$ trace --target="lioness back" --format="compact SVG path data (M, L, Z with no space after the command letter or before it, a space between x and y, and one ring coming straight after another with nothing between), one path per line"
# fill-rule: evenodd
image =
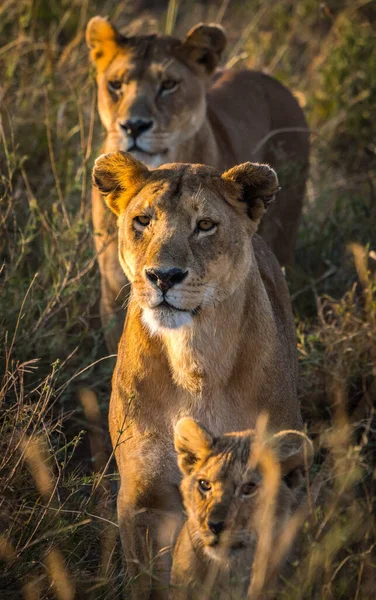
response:
M269 210L259 231L282 264L292 261L307 173L309 148L307 126L301 109L291 93L273 78L251 71L228 71L214 75L226 43L226 37L221 26L200 24L189 32L184 40L158 35L123 36L105 19L96 16L88 25L86 37L97 72L99 114L107 132L103 152L124 150L151 167L174 162L187 162L211 165L222 171L245 161L267 162L279 171L282 188L278 203ZM93 218L96 246L102 281L101 290L101 312L110 348L115 351L122 327L123 317L120 307L124 299L120 293L126 282L117 258L116 220L108 214L100 192L93 190Z
M310 456L311 442L303 433L290 430L271 436L251 430L214 437L207 429L191 418L180 419L175 428L175 448L177 452L179 466L183 476L181 487L187 518L175 545L171 577L171 600L197 600L201 598L225 600L246 598L250 584L253 592L265 592L265 585L273 570L269 568L274 564L274 572L281 561L276 559L279 538L299 500L300 486L291 484L291 473L304 464L304 455ZM260 549L257 542L262 535L264 539ZM269 537L269 546L264 545Z

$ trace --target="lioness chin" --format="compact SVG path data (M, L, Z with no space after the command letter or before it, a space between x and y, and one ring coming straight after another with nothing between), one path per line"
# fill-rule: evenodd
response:
M119 229L119 260L131 284L129 306L114 373L109 416L110 431L121 480L118 502L119 525L128 567L132 573L135 597L147 598L150 588L150 575L168 580L168 565L152 559L173 540L173 520L177 524L183 515L179 487L180 478L173 445L173 428L179 418L187 414L198 419L216 435L253 427L260 412L268 412L270 429L301 429L302 423L296 389L297 362L295 329L287 286L279 264L261 238L255 233L261 217L278 192L278 178L268 165L246 163L223 173L204 165L172 164L151 170L131 155L118 151L97 158L92 179L117 217ZM153 589L153 598L165 598L166 591Z
M293 483L292 473L309 462L312 444L302 432L283 431L262 439L254 429L215 437L204 427L189 417L185 417L178 422L175 428L175 448L178 454L178 463L183 476L181 488L187 519L179 535L173 552L170 600L239 600L247 597L248 590L266 594L266 580L270 578L273 560L279 565L278 546L289 519L300 500L301 488ZM258 548L258 541L262 536L263 548ZM265 552L265 543L268 538L270 543ZM260 573L260 565L264 570L264 574ZM283 554L286 559L286 547Z
M306 180L309 149L307 125L302 111L292 94L276 80L264 74L247 70L215 72L226 43L226 36L221 26L200 24L190 30L184 40L162 35L123 36L104 18L96 17L88 23L86 38L97 73L99 115L107 132L103 153L118 150L128 151L152 168L171 162L203 163L224 170L246 161L268 162L278 169L282 187L279 202L272 207L261 225L260 233L283 265L292 261ZM101 314L109 350L116 351L124 320L122 289L126 289L127 281L119 264L115 220L106 208L100 193L94 188L92 200L94 236L101 275Z

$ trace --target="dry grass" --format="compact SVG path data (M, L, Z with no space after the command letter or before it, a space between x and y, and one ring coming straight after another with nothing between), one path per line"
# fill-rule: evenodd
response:
M290 574L278 586L278 597L289 599L367 599L375 596L375 464L376 432L374 410L376 400L375 161L375 125L372 116L376 103L375 7L370 1L321 3L310 0L273 2L224 0L210 3L158 2L146 15L141 8L148 3L68 1L5 0L0 7L1 115L0 245L1 349L2 377L0 387L0 523L1 597L5 599L78 598L121 598L124 578L119 553L114 501L118 483L106 435L106 415L114 357L107 357L97 314L99 282L92 244L90 217L90 169L104 136L96 114L96 92L84 42L84 26L93 14L108 14L125 27L137 16L131 27L184 32L199 20L222 20L231 38L224 63L267 69L291 87L305 106L313 131L313 158L305 210L294 267L287 272L295 309L301 367L300 395L305 418L317 452L310 476L308 503L284 541L297 550L294 526L304 520L299 550L292 553Z

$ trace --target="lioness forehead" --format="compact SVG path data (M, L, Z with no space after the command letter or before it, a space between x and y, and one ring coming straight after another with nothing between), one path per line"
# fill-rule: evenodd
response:
M225 186L220 176L214 168L202 165L186 164L166 164L152 172L148 182L142 190L141 195L145 197L149 204L162 207L167 203L170 208L175 208L181 203L183 198L190 201L190 207L195 210L199 210L202 204L209 195L212 201L214 195L220 197L225 197L226 193Z
M150 35L142 35L125 38L124 45L133 52L134 56L139 60L150 60L160 56L173 54L181 44L181 41L175 38L156 34Z
M185 163L175 163L164 165L155 170L152 174L151 181L169 181L174 185L178 184L180 191L190 192L195 193L204 187L218 191L220 188L224 192L225 187L219 173L213 168L205 165Z
M149 35L145 36L136 36L128 38L122 38L118 41L119 51L110 65L109 70L125 68L127 71L131 71L132 76L136 79L141 79L146 71L150 70L152 65L159 66L161 69L175 58L178 58L178 48L182 45L179 40L171 37L155 35Z

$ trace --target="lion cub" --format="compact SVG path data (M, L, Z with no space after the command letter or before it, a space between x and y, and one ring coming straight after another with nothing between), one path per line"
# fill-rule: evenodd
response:
M177 540L173 556L170 599L175 600L193 600L214 598L218 600L246 598L252 576L251 591L256 584L261 592L266 577L268 561L275 543L298 501L296 490L283 479L290 475L311 456L311 442L302 432L283 431L261 441L254 430L226 434L215 439L207 429L191 418L185 417L178 422L175 428L175 448L178 454L178 463L183 476L181 487L187 518Z

